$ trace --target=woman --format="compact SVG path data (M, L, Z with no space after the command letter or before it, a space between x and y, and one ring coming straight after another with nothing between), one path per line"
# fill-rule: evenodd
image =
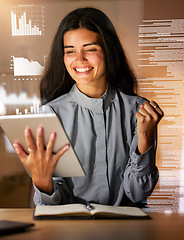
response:
M41 204L62 204L78 202L93 202L112 205L130 205L141 202L151 194L158 180L158 170L155 164L156 140L156 128L158 123L163 116L163 112L154 101L149 102L134 93L136 79L128 64L121 44L112 23L104 13L94 8L79 8L68 14L61 22L53 42L47 68L40 85L41 103L46 105L47 112L55 112L61 121L68 135L86 173L86 177L78 178L51 178L59 158L70 147L67 145L53 155L52 151L55 139L57 133L52 133L45 151L42 127L37 130L36 143L32 137L30 129L25 129L25 136L30 152L28 156L18 144L14 144L14 148L24 165L28 168L32 175L32 179L35 189L34 201L36 205Z

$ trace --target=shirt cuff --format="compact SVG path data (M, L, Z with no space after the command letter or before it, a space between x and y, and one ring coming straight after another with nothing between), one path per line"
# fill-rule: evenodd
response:
M52 195L49 195L40 191L37 187L33 184L35 191L34 199L35 205L58 205L61 201L59 192L57 188L57 186L53 181L54 191Z
M136 153L136 150L134 151L130 154L131 164L131 173L136 175L143 176L143 175L153 173L157 169L155 165L155 157L156 153L155 152L155 148L154 143L147 151L140 155Z

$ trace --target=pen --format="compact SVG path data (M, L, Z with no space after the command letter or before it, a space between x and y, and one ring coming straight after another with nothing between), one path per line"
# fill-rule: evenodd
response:
M90 211L96 208L89 203L86 203L86 207L88 211Z

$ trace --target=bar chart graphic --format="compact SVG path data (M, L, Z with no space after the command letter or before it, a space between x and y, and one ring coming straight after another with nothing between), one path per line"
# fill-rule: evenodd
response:
M21 57L16 57L12 56L13 60L14 76L29 76L38 75L42 75L45 67L40 65L41 64L37 61L32 61L34 60L29 61L27 58Z
M44 10L44 6L40 5L20 5L15 7L11 7L11 20L12 36L30 36L30 35L34 36L38 36L45 35L45 23Z

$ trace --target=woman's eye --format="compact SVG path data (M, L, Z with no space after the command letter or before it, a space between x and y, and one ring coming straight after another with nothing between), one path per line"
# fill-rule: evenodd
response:
M93 52L97 50L98 49L87 49L88 52Z
M73 50L69 50L64 53L66 54L73 54L75 52Z

